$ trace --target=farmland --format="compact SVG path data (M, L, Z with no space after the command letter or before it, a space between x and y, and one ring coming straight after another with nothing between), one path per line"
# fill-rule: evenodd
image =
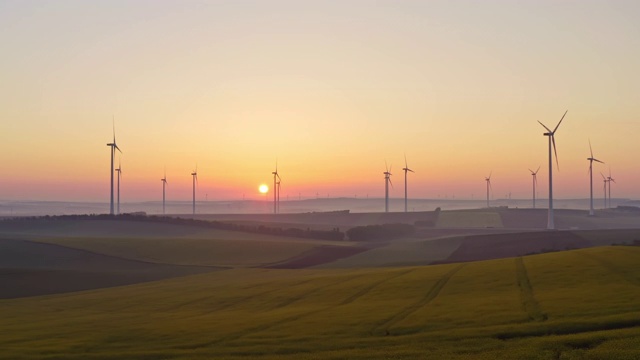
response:
M434 358L469 359L473 358L580 359L635 359L640 353L640 308L638 304L640 297L640 247L605 247L489 261L434 266L341 270L303 270L237 269L114 288L51 296L0 301L0 324L4 330L0 340L5 358L190 358L338 359L349 358Z
M579 213L564 212L559 218L597 228L593 230L576 229L550 232L527 228L527 221L540 221L538 211L480 210L476 212L452 212L444 218L428 218L434 227L419 227L415 234L396 239L365 242L314 240L207 228L199 226L114 220L105 221L37 219L0 223L0 326L4 331L0 337L1 359L109 359L132 358L192 359L224 358L293 359L479 359L510 358L533 359L637 359L640 355L640 246L609 246L635 243L640 237L640 230L630 229L636 218L615 215L584 220ZM377 223L377 218L341 216L343 224L355 220L360 224ZM441 227L442 221L460 221L468 226ZM601 229L606 224L614 224L622 229ZM294 223L295 215L280 223ZM425 217L412 213L412 219Z

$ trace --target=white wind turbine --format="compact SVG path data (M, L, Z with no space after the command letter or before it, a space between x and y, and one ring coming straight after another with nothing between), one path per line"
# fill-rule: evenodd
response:
M390 173L390 169L387 165L385 160L385 164L386 170L383 174L385 175L385 213L389 212L389 183L393 187L391 180L392 173Z
M192 177L193 185L193 207L192 205L193 215L197 214L196 213L196 194L197 174L197 166L196 164L196 169L191 173Z
M120 212L120 187L121 173L122 171L121 166L121 162L119 159L119 165L117 169L114 170L118 173L117 178L117 212L116 212L119 216Z
M593 179L592 166L594 161L601 163L605 163L595 158L594 158L591 144L589 139L590 155L590 157L586 159L589 161L590 186L590 210L589 214L590 216L594 216L593 195Z
M121 154L122 152L116 142L115 129L115 125L113 122L113 142L107 144L110 148L111 154L110 177L110 215L114 215L114 158L116 148Z
M274 214L277 214L279 209L278 207L279 203L279 183L280 177L278 171L278 163L276 159L276 164L275 171L271 173L274 175L274 184L273 188L274 194L273 192L274 198L274 203L273 201L274 207Z
M607 183L610 181L604 176L605 175L601 173L602 179L603 177L604 187L604 209L608 208L607 207Z
M489 173L491 174L487 177L485 177L486 185L486 193L487 208L491 207L490 206L489 200L490 196L490 190L492 190L491 181L491 176L492 172Z
M548 131L542 135L548 136L549 160L549 201L548 218L548 222L547 229L551 230L555 229L554 221L553 206L553 194L552 167L553 160L552 147L553 144L553 153L555 153L555 157L557 166L559 171L559 167L555 142L555 133L562 122L568 111L567 109L557 125L552 132L551 130L538 120L538 122Z
M162 179L160 179L162 183L162 187L163 193L162 192L163 200L162 206L163 210L163 215L166 214L165 209L165 190L167 183L166 175L166 171L165 169L164 176Z
M528 170L531 172L533 185L533 207L535 210L536 206L536 194L537 178L537 174L540 168L540 165L537 170L535 172L530 169Z
M609 190L608 196L609 202L609 208L613 207L612 206L611 201L612 203L611 190L611 182L616 183L615 179L613 179L611 175L611 171L609 168L609 176L607 177Z
M407 185L407 173L410 172L414 172L412 169L408 168L406 156L406 153L405 156L405 168L401 169L404 171L405 191L405 212L409 211L408 210L408 204Z

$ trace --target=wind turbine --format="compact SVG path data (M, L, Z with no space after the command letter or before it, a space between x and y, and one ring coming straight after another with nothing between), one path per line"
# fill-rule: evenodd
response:
M164 176L162 179L160 179L162 183L163 197L163 207L162 205L163 211L163 216L166 212L165 211L165 190L167 183L166 175L166 171L165 169Z
M274 214L277 214L278 210L278 202L279 192L278 190L279 184L278 180L280 180L280 175L279 177L277 166L278 168L277 162L276 160L276 164L275 171L271 173L274 175L274 188L273 186L274 191L273 196L274 194Z
M277 212L280 213L280 196L281 178L278 176L277 189L276 187L277 193Z
M389 183L393 187L390 177L393 173L390 173L390 169L387 165L385 160L385 164L386 170L383 174L385 175L385 212L386 214L389 210Z
M536 194L537 178L537 174L540 168L540 165L537 170L535 172L530 169L528 170L531 172L533 185L533 207L535 210L536 206Z
M604 176L605 175L601 173L602 179L603 177L604 187L604 209L608 208L607 207L607 183L610 181Z
M118 172L117 181L117 215L121 214L120 213L120 188L121 170L122 172L121 166L121 162L119 159L119 165L117 169L114 170Z
M552 155L552 143L553 145L553 153L555 153L555 157L557 166L559 171L559 165L557 156L557 152L555 142L555 133L562 122L568 111L567 109L557 125L552 132L551 130L538 120L538 122L548 131L542 134L545 136L548 136L549 158L549 199L548 222L547 229L551 230L555 230L553 208L552 171L552 166L553 160Z
M589 162L590 185L590 210L589 214L590 216L594 216L593 195L593 181L592 166L594 161L601 163L605 163L595 158L594 158L591 144L589 139L590 154L591 156L587 159Z
M609 168L609 175L607 178L609 185L609 192L608 196L609 200L609 208L613 207L612 206L611 201L612 201L611 192L611 182L616 183L615 178L614 180L611 176L611 171Z
M486 198L487 196L487 208L491 207L490 206L489 201L490 192L490 188L492 191L491 180L491 173L492 173L491 171L489 177L485 177L486 185L486 189L487 193Z
M193 187L193 215L197 214L196 213L196 192L197 174L197 164L196 167L195 171L191 173L192 177Z
M121 154L122 152L116 143L115 130L115 124L113 121L113 142L107 144L111 149L111 155L110 178L110 215L114 215L114 158L116 148Z
M406 154L405 155L405 168L401 169L403 170L405 174L404 178L405 182L405 214L408 210L408 205L407 186L407 172L415 172L409 168L408 167L407 163Z

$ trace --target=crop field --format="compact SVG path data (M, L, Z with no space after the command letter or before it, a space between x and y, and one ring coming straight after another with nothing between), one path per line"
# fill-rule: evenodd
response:
M304 269L288 270L240 268L107 289L19 299L0 300L0 358L16 359L117 359L126 358L165 359L417 359L639 359L640 350L640 247L613 246L486 261L431 266L360 269Z
M475 211L441 211L436 222L436 227L441 228L465 228L469 227L488 228L502 228L503 226L502 220L499 213L490 211Z

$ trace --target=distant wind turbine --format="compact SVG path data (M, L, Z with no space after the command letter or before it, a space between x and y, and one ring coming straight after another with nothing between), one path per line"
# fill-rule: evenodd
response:
M274 194L273 192L274 198L274 214L278 214L278 202L279 192L278 190L280 177L278 171L278 163L276 159L276 164L275 171L271 172L274 176L274 184L273 188Z
M119 159L119 165L117 169L114 170L118 173L117 178L117 213L119 216L120 212L120 183L122 170L121 167L121 162Z
M393 187L391 180L392 172L391 174L390 169L387 165L385 160L385 164L386 170L383 174L385 175L385 213L389 212L389 183Z
M197 164L195 170L195 171L191 173L192 177L193 187L193 207L192 205L193 215L197 214L196 213L196 194L197 174Z
M604 176L605 175L601 173L602 179L603 177L604 187L604 209L608 208L607 207L607 183L610 181Z
M549 201L548 218L548 222L547 229L551 230L555 229L554 221L553 206L553 191L552 187L553 183L552 178L552 165L553 161L552 146L553 144L553 152L555 155L556 163L559 171L559 165L557 156L557 152L555 142L555 133L562 122L568 111L567 109L557 125L553 131L539 121L538 122L548 131L542 134L545 136L548 136L549 160Z
M490 196L490 190L492 190L491 181L491 173L492 173L491 171L489 177L485 177L486 185L486 190L487 196L486 194L487 204L487 208L491 207L490 206L489 200Z
M608 198L609 200L609 208L612 208L612 204L611 189L611 182L616 183L615 179L613 179L611 175L611 171L609 168L609 176L607 177L609 190Z
M122 152L116 143L115 128L115 124L113 120L113 142L107 144L111 149L111 155L110 178L110 215L114 215L114 158L116 148L121 154Z
M405 168L401 169L404 171L405 189L405 212L409 211L408 210L408 204L407 185L407 173L410 172L414 172L412 169L408 168L406 156L406 153L405 156Z
M536 194L537 178L537 174L540 168L540 165L537 170L535 172L530 169L528 170L531 172L533 185L533 207L535 210L536 206Z
M160 179L162 183L162 189L163 191L162 196L163 201L162 205L163 211L163 215L166 214L165 207L165 190L167 183L166 175L166 171L165 169L164 176L162 179Z
M277 183L277 189L276 187L277 193L277 212L280 213L280 202L281 184L281 178L278 176L279 179Z
M590 210L589 214L590 216L594 216L593 195L593 179L592 166L594 161L601 163L603 163L603 162L595 158L594 158L591 144L589 139L590 155L590 157L586 159L589 161L590 188Z

